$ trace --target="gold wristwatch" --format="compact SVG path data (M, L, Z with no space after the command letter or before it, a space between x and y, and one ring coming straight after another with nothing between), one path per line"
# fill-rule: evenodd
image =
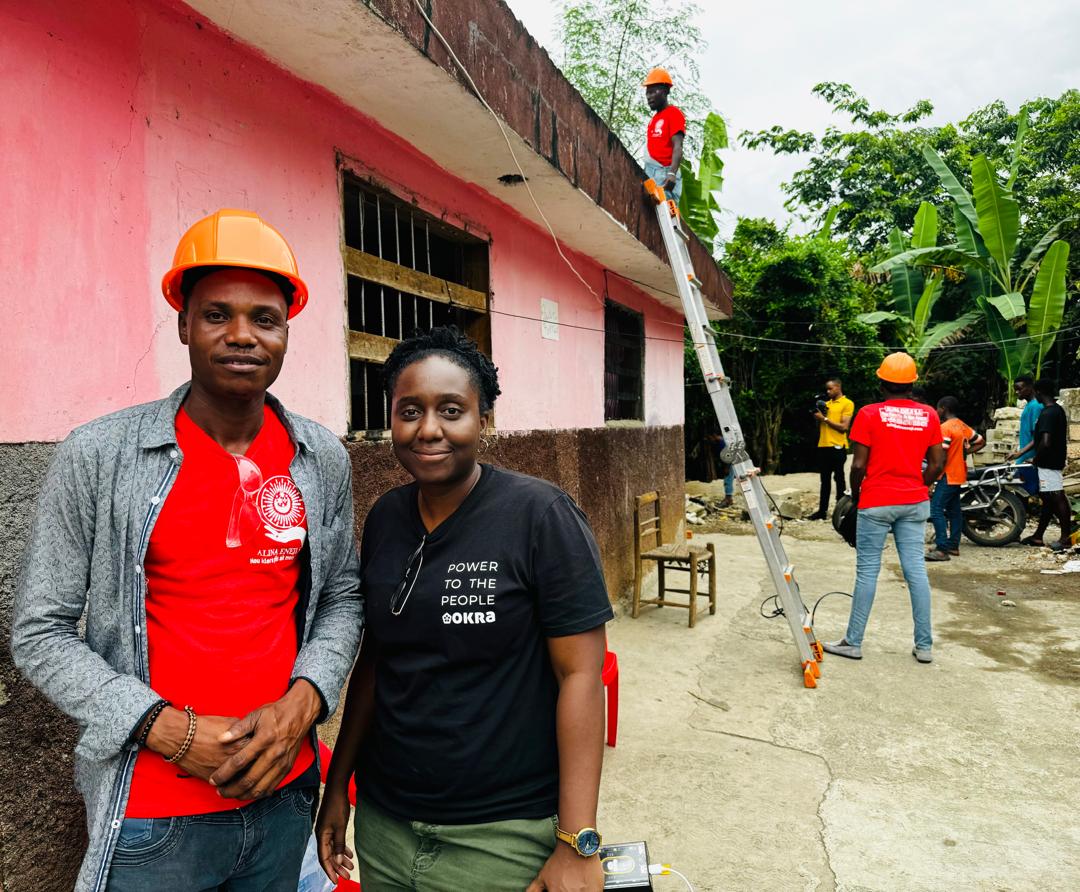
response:
M581 857L590 857L598 852L602 844L602 837L597 829L590 827L583 828L575 833L568 832L557 826L555 831L558 839L569 844Z

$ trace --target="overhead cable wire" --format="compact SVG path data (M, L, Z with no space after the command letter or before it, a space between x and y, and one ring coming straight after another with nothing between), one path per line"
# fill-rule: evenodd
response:
M557 252L567 266L599 303L603 304L603 300L577 269L564 252L551 224L541 208L529 184L529 180L515 152L510 139L500 118L481 93L468 70L461 62L448 42L429 17L419 0L413 0L416 7L427 24L441 43L472 89L477 98L492 116L498 127L531 201L551 236Z
M716 337L726 337L780 345L786 348L792 347L809 350L829 349L868 350L904 350L902 346L890 347L882 345L870 346L797 341L754 336L714 330ZM1029 336L1023 335L1013 339L1006 339L1000 342L988 341L965 344L944 345L934 349L953 352L970 349L984 349L998 346L999 343L1009 343L1032 339ZM490 309L491 314L528 321L551 322L540 317ZM576 330L605 333L607 329L558 321L551 324ZM685 339L668 338L645 334L642 339L670 343L686 343ZM1070 332L1080 331L1080 325L1059 329L1058 336ZM1080 334L1070 337L1058 337L1059 341L1066 342L1080 339ZM676 326L686 329L685 323L671 323L664 320L650 320ZM693 347L705 346L703 344L692 342Z

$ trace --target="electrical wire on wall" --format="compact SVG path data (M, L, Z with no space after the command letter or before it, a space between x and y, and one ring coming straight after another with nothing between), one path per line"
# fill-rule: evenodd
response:
M483 96L469 72L459 59L447 40L433 23L419 0L414 0L415 5L428 26L443 46L468 83L477 98L494 119L506 144L507 148L532 203L552 238L557 252L565 264L592 295L603 306L603 300L593 287L589 284L563 251L558 238L537 200L529 184L529 180L517 156L504 126L498 115Z

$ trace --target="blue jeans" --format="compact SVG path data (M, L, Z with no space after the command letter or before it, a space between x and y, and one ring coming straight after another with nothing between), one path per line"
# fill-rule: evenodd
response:
M960 497L961 485L949 483L943 478L935 484L930 503L930 516L935 532L935 545L938 551L945 552L959 549L963 520Z
M883 550L889 531L893 533L902 569L910 594L914 624L915 647L928 649L932 647L930 589L924 561L924 531L929 512L928 501L915 504L873 507L858 510L856 545L856 577L851 610L845 640L852 645L861 646L875 595Z
M733 496L734 490L734 474L733 465L729 465L727 472L724 478L723 485L725 496Z
M661 187L668 172L668 168L660 164L651 158L647 157L644 164L646 175L653 180ZM676 171L676 179L674 188L669 190L665 190L665 194L672 199L678 204L681 194L682 183L680 171Z
M211 889L223 892L296 892L304 851L312 829L312 812L317 791L313 787L288 788L239 809L208 814L168 818L125 818L111 863L107 892L206 892Z

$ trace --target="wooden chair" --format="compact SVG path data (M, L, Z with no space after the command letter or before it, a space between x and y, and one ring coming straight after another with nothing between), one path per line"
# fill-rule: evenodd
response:
M689 627L694 628L698 614L698 597L707 597L709 601L709 614L716 614L716 558L714 545L709 543L703 547L686 542L665 544L663 536L659 492L653 491L637 497L634 516L635 584L632 617L637 618L642 604L687 608L689 612ZM658 574L658 597L650 599L641 599L644 561L656 561ZM689 573L689 589L671 588L666 585L666 573L668 569ZM664 595L674 593L689 594L688 603L668 600ZM699 576L702 572L708 576L708 592L698 591Z

